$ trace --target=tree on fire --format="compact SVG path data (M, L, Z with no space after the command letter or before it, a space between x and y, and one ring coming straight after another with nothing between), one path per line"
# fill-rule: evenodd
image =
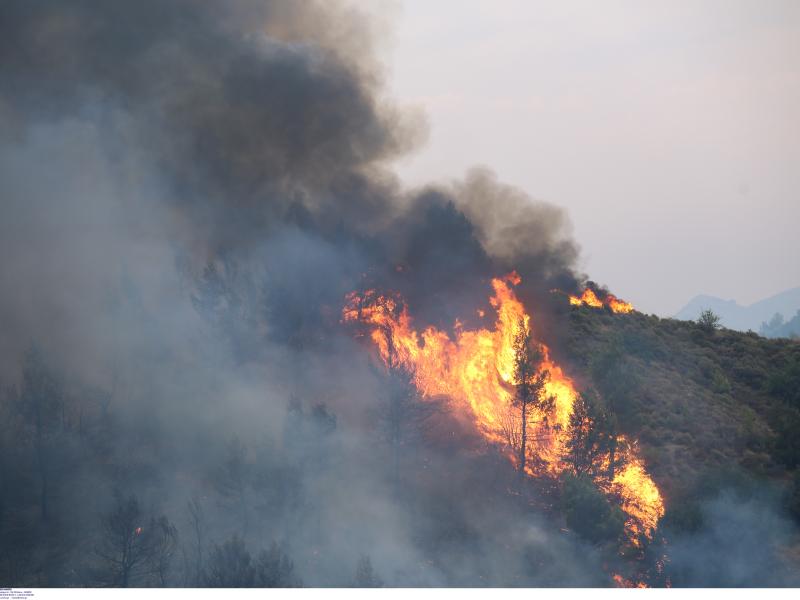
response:
M618 428L616 416L608 406L594 390L590 390L577 396L573 406L567 433L567 453L564 459L576 475L605 476L613 480L614 473L625 465L625 447L620 447L625 439L618 435ZM607 462L602 459L607 456ZM601 472L606 468L608 472Z
M520 320L514 340L514 379L516 386L516 392L513 399L513 403L520 411L520 434L519 463L518 467L520 474L525 473L528 427L532 412L536 411L544 415L542 422L547 427L547 415L553 411L555 399L545 393L545 387L549 379L549 372L545 369L540 369L543 356L541 351L534 341L530 330L524 320Z
M121 587L128 587L138 577L150 577L161 586L166 586L171 560L177 546L177 530L165 516L145 518L137 498L132 495L126 498L116 493L115 506L103 519L103 538L101 547L97 551L97 555L107 563L110 584Z
M615 338L608 343L604 349L597 354L591 362L590 369L599 397L594 403L594 425L601 437L601 451L608 454L608 478L613 480L615 472L624 466L622 454L618 450L620 435L620 421L625 422L635 418L633 403L633 396L639 384L632 372L624 353L622 342Z
M564 477L564 482L562 498L562 506L568 527L589 541L599 543L616 540L622 535L625 518L623 511L617 505L610 503L587 474L575 475L567 473Z
M573 405L568 429L567 454L565 461L570 464L577 475L593 473L597 459L601 456L606 445L600 428L595 425L600 416L596 398L588 393L578 395Z

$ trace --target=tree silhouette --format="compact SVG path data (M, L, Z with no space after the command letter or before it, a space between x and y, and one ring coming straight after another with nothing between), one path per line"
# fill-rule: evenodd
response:
M155 576L159 585L165 586L171 559L177 544L177 529L164 517L150 518L147 522L135 495L126 498L116 492L114 508L103 519L102 526L103 536L102 545L96 553L105 561L109 569L110 583L115 586L128 587L137 578L147 576Z
M543 356L541 349L534 342L531 331L523 319L520 319L514 339L514 372L515 394L511 403L520 410L520 444L518 462L518 469L521 475L525 472L527 456L528 426L533 412L536 411L544 415L542 421L547 427L547 420L554 407L554 398L545 394L545 387L550 375L546 369L541 369L541 363Z
M48 443L48 438L62 411L63 393L61 382L55 373L45 362L39 349L34 346L29 349L24 360L22 376L22 383L17 404L22 418L33 428L33 441L36 457L36 469L38 474L40 487L39 507L42 520L48 520L49 513L51 458Z
M719 316L710 309L705 309L700 314L697 320L697 323L700 328L707 333L712 333L721 327L721 320Z

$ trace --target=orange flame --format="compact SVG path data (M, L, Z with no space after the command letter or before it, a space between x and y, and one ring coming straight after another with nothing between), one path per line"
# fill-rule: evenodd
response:
M606 296L604 301L599 299L596 293L591 288L586 288L581 296L577 296L569 295L569 301L572 306L589 306L595 308L600 308L606 306L615 313L627 314L633 312L634 308L632 304L624 301L609 293Z
M505 277L492 280L493 294L489 300L497 315L493 329L466 330L457 320L452 337L443 331L429 327L420 332L413 328L412 320L402 299L379 294L374 290L348 293L342 314L344 322L355 322L365 324L383 362L387 367L404 369L412 375L414 384L423 398L448 396L456 409L470 416L476 428L486 440L504 447L512 461L516 461L515 444L519 438L519 423L517 413L512 404L514 393L514 340L521 326L529 333L533 322L511 287L520 283L519 275L512 273ZM528 443L526 472L533 476L546 474L557 475L564 471L569 422L577 392L572 381L550 357L548 347L541 344L542 358L540 369L549 371L550 376L544 391L555 400L552 414L532 414ZM620 443L627 453L625 464L610 482L599 477L597 483L606 493L620 498L622 508L629 517L626 528L633 542L642 533L650 537L664 511L662 499L657 487L647 473L634 445Z
M632 304L624 301L620 299L609 293L606 298L607 304L612 311L612 312L617 313L627 314L633 312L634 308Z
M648 587L645 583L641 581L637 582L630 580L625 579L622 575L618 574L614 574L612 578L617 588L636 588L643 589Z
M569 300L571 305L579 306L584 305L590 306L596 308L602 308L603 304L592 289L586 288L580 297L570 295Z
M664 513L664 506L659 490L646 471L643 459L639 455L636 444L629 444L624 436L618 436L619 460L623 467L615 472L613 481L601 475L596 478L598 485L608 494L618 496L621 500L621 507L628 516L625 527L629 537L635 545L638 545L638 536L652 537L653 530ZM601 473L607 472L608 466L607 457L600 469Z

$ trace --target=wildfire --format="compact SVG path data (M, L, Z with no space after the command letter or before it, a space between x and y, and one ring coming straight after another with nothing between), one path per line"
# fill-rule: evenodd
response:
M519 439L518 410L512 407L514 392L514 339L521 326L532 332L532 320L511 287L520 283L519 275L513 274L492 280L493 294L489 300L497 315L494 327L468 330L457 322L452 336L431 326L419 332L414 327L407 307L400 297L383 295L374 290L348 293L342 314L343 321L365 324L383 362L388 368L401 368L411 374L415 386L423 398L448 396L456 408L471 416L477 429L486 440L506 448L511 461L516 461L514 449ZM558 475L567 467L564 461L570 416L577 394L574 383L551 358L547 346L541 343L542 360L539 369L550 371L545 393L555 399L552 414L532 414L529 429L529 443L526 455L526 470L531 477L544 474ZM635 446L621 439L620 447L625 447L624 466L615 473L613 479L597 477L597 485L608 494L619 498L621 506L628 516L626 528L633 542L640 533L650 537L664 511L663 502L657 487L647 473Z
M629 444L624 436L619 436L618 445L621 450L619 462L624 465L614 476L613 480L601 476L596 478L597 484L609 494L618 496L621 500L621 507L629 517L625 525L629 537L637 546L639 536L644 535L648 538L652 536L652 531L664 513L664 506L658 488L647 473L642 459L639 455L635 444ZM606 460L599 472L605 472L608 465Z
M622 575L614 574L612 578L615 584L619 588L647 588L647 585L643 582L637 582L625 579Z
M606 294L604 300L601 300L591 288L586 288L581 296L577 296L569 295L569 301L572 306L589 306L595 308L601 308L606 305L612 312L625 314L630 313L634 310L633 305L618 298L610 293Z

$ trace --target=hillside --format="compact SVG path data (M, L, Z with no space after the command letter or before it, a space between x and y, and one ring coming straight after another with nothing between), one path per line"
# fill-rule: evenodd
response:
M734 300L725 300L717 297L706 295L698 295L690 301L675 315L675 319L686 320L695 320L703 309L710 309L720 316L722 324L726 327L741 331L760 331L762 323L768 322L778 313L788 320L800 309L800 287L795 287L747 306L741 306Z
M0 580L5 584L76 586L118 584L100 552L115 545L112 524L122 521L124 533L162 531L164 536L145 539L147 564L155 560L161 571L134 570L136 585L256 585L256 573L241 580L227 577L232 562L258 560L259 576L282 585L343 586L374 568L388 585L608 586L613 585L729 586L796 585L799 561L800 465L800 342L726 330L704 331L696 323L568 305L554 295L555 315L544 320L553 354L583 395L598 390L615 417L602 423L638 443L638 451L663 498L666 511L652 537L635 541L624 533L622 515L613 495L604 495L578 470L521 479L501 446L482 439L468 415L449 402L421 400L400 375L374 368L365 344L348 336L339 340L353 364L328 380L329 392L275 397L247 405L230 393L183 400L180 386L133 411L121 395L77 387L57 376L42 356L32 351L21 366L20 387L0 398ZM358 386L364 392L364 408L347 413ZM32 405L47 414L38 439ZM251 373L231 365L232 381L244 381ZM287 572L273 573L269 556L279 557ZM186 558L161 563L164 553ZM337 353L319 353L317 359L334 359ZM346 535L358 537L350 553Z
M695 323L640 314L614 315L606 311L579 307L563 315L566 339L561 351L570 366L587 385L593 385L602 356L616 352L621 356L618 372L632 391L618 410L622 430L639 439L650 470L665 495L669 519L671 513L696 511L705 494L719 493L726 486L740 487L743 482L758 486L766 482L775 489L783 506L800 519L800 491L797 467L800 462L800 445L796 434L800 427L800 343L789 339L765 339L753 333L742 333L728 329L706 332Z

